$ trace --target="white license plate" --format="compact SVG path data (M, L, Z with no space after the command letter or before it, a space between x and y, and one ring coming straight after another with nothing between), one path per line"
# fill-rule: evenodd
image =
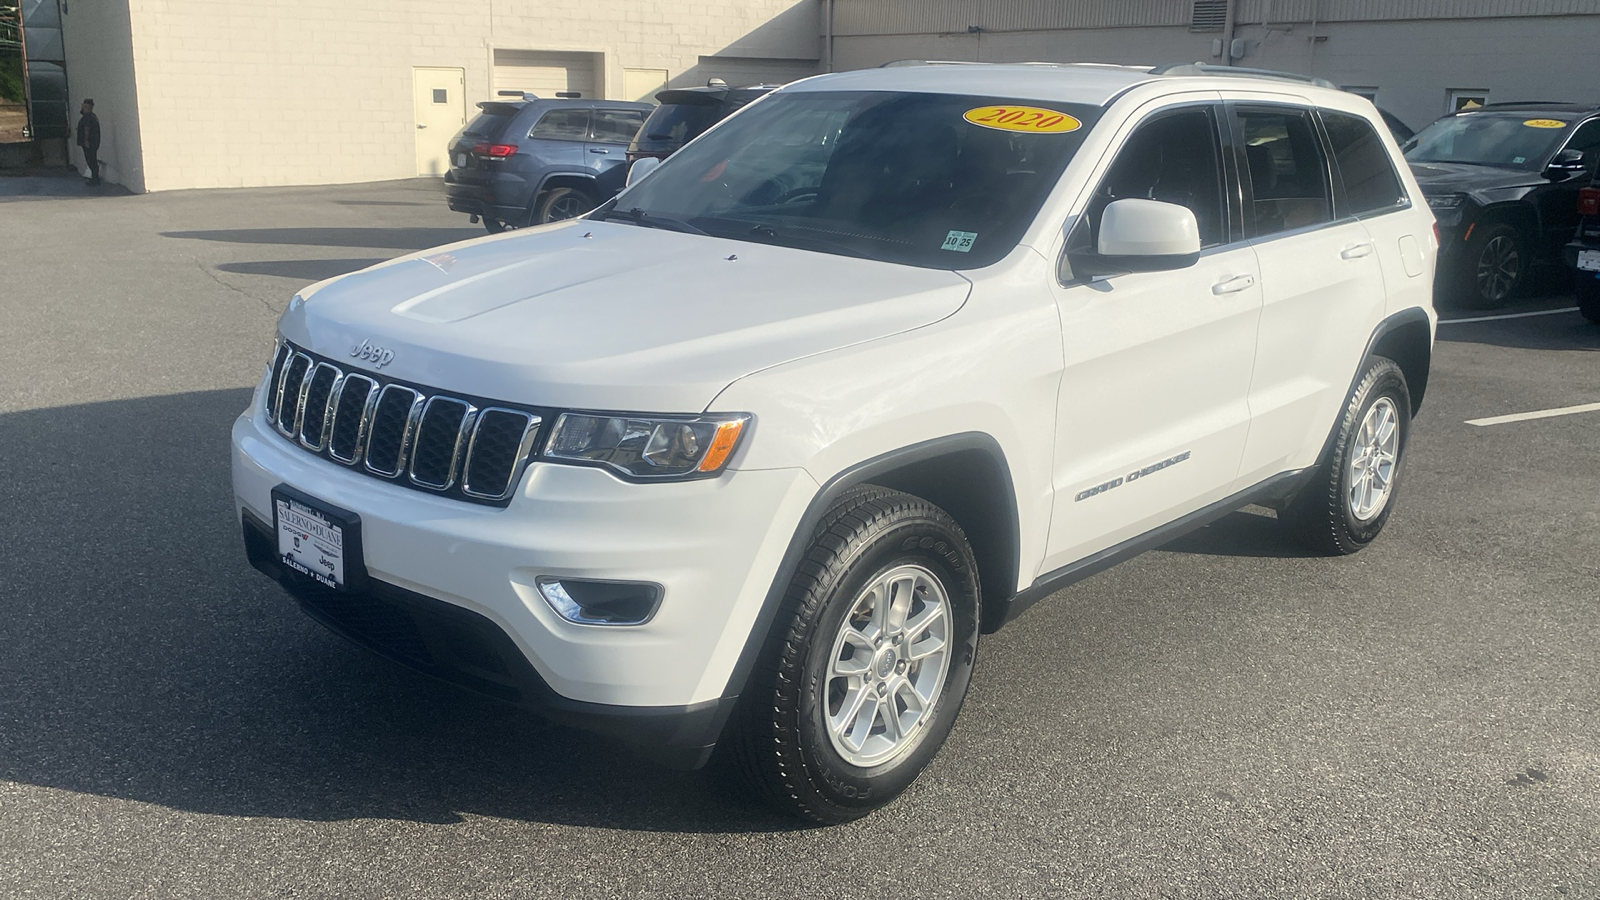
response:
M279 496L275 498L279 556L285 565L312 578L331 588L342 588L345 583L344 533L342 528L321 512L305 504Z
M1593 271L1600 271L1600 250L1579 250L1577 260L1577 266L1580 270Z
M456 167L465 167L467 160L466 154L455 154L454 163Z

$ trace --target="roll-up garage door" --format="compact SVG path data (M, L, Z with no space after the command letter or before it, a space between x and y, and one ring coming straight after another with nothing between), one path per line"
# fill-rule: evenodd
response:
M783 84L818 73L818 60L808 59L700 56L697 74L704 80L720 77L731 86L737 86L762 83Z
M597 54L496 49L494 53L493 84L495 96L506 96L505 92L529 92L546 99L554 98L558 92L577 92L585 99L604 99L598 89Z

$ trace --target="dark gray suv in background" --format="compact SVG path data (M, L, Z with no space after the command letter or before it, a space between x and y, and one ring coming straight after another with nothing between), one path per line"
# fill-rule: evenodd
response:
M572 99L540 99L529 96L522 100L479 102L480 113L450 142L450 168L444 177L450 209L481 219L489 233L583 215L619 191L626 176L626 149L653 106L637 102Z

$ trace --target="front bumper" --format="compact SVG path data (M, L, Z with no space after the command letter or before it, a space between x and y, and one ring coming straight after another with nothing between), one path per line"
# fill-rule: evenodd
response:
M629 484L595 468L532 463L507 509L499 509L438 497L379 481L302 451L273 431L255 403L233 426L233 475L236 503L253 565L280 581L319 622L390 658L457 684L596 730L681 749L709 748L739 686L729 684L793 532L818 486L804 471L791 469L731 472L717 479L673 484ZM368 587L361 595L325 590L277 564L270 492L281 483L359 516ZM643 626L620 627L573 624L555 613L538 593L534 580L540 576L657 582L666 589L660 610Z

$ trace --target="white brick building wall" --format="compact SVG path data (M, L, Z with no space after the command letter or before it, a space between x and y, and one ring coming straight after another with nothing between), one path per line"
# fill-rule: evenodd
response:
M606 97L621 97L625 68L666 69L672 84L701 83L701 56L814 60L819 56L817 0L754 0L715 2L688 0L239 0L127 0L127 18L103 14L98 3L72 3L63 19L73 106L84 96L96 97L103 122L136 140L119 140L107 174L135 190L354 182L416 175L413 67L463 68L468 106L492 96L491 67L495 48L595 53Z

